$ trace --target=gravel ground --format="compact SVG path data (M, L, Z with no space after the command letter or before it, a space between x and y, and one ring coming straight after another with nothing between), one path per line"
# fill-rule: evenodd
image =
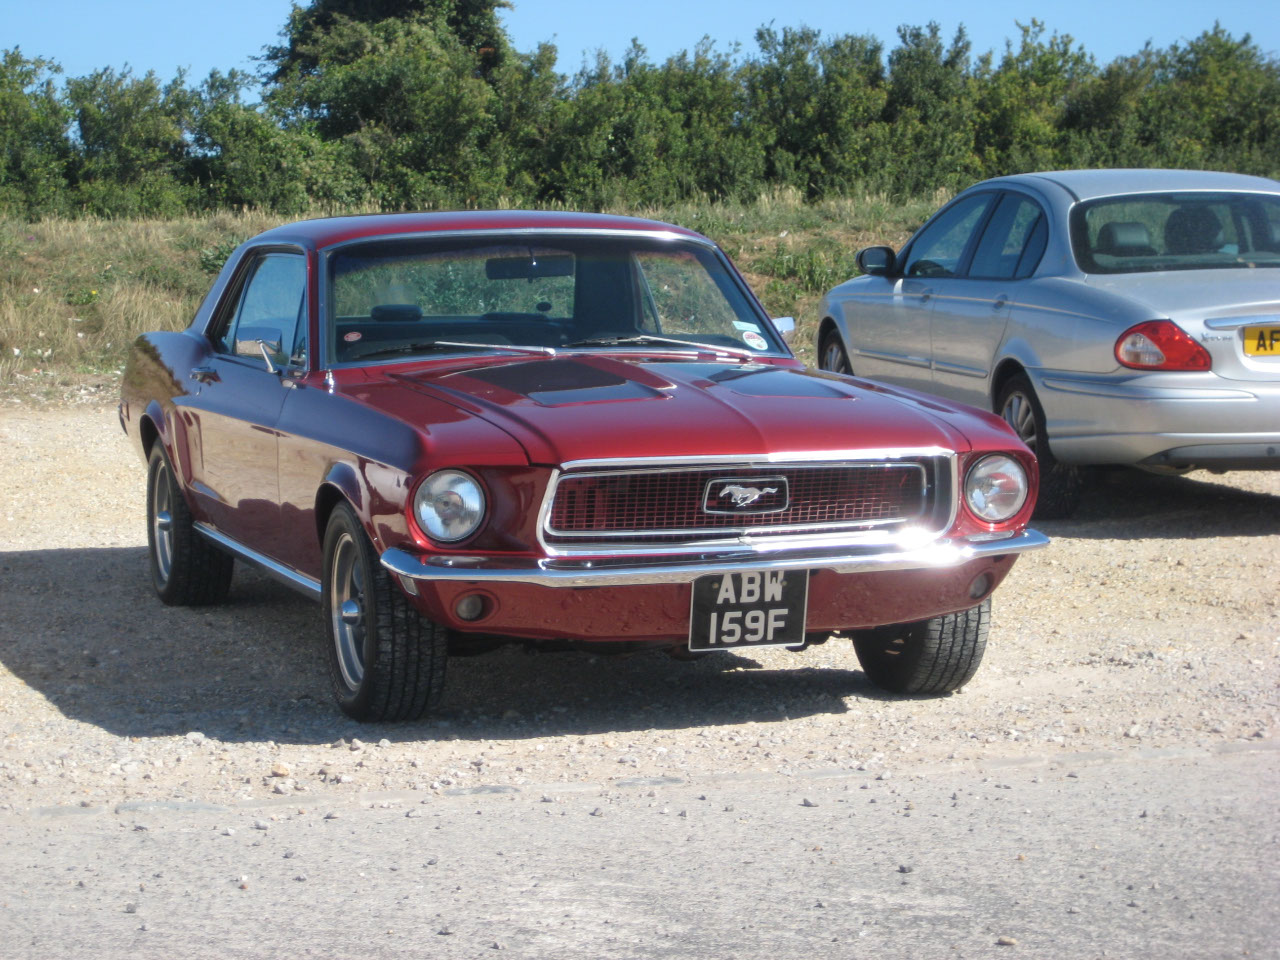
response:
M848 641L679 662L654 652L625 658L504 651L454 661L443 713L421 724L358 726L331 703L315 605L240 567L227 605L205 610L167 609L154 598L146 572L142 463L126 446L112 410L88 401L55 409L0 406L0 716L0 954L7 958L437 957L446 960L504 955L521 960L957 958L1280 958L1280 762L1280 583L1280 473L1160 478L1117 471L1091 489L1076 520L1042 525L1054 544L1022 558L998 594L985 665L962 694L936 699L889 698L866 682Z
M617 658L572 654L529 655L516 648L454 661L441 715L419 724L362 726L343 717L331 702L322 658L318 606L239 566L229 605L199 610L165 608L153 597L146 575L142 462L127 448L112 408L0 409L0 478L8 500L0 510L0 809L18 812L50 807L98 807L132 801L194 801L224 805L293 800L312 806L409 791L429 797L477 787L536 790L546 786L749 773L792 776L851 770L887 775L952 764L1222 747L1233 742L1268 747L1280 716L1280 473L1195 474L1175 479L1118 471L1101 479L1073 521L1040 524L1054 544L1022 558L995 598L995 617L985 662L971 686L951 698L888 698L866 682L848 641L837 639L798 653L775 650L681 662L653 653Z

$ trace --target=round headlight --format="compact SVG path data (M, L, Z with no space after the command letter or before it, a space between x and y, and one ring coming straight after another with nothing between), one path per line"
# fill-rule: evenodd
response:
M982 520L994 523L1003 522L1016 515L1025 503L1028 493L1028 480L1025 470L1014 458L1004 455L991 455L983 458L971 467L966 478L964 488L966 501L971 511Z
M454 470L443 470L428 477L419 485L414 496L414 513L419 526L433 539L445 542L455 542L470 536L483 522L485 511L485 497L479 483L466 473Z

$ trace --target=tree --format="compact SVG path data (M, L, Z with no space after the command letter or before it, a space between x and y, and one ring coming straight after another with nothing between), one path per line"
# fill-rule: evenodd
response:
M181 74L163 87L152 71L138 79L127 66L120 73L110 68L68 81L66 97L74 118L77 154L71 168L75 203L88 212L103 216L178 215L195 196L186 183L187 136L194 99Z
M998 68L991 70L989 58L984 57L975 73L979 88L976 105L975 139L982 175L991 176L1067 166L1061 148L1068 103L1074 94L1098 73L1094 60L1067 35L1053 34L1044 41L1044 23L1034 19L1028 25L1018 24L1022 39L1016 50L1010 41Z
M959 27L949 47L944 49L938 24L931 22L926 28L902 26L898 31L900 43L889 55L889 84L884 116L891 129L889 148L879 172L879 187L901 195L916 196L941 188L957 189L974 180L980 170L974 150L974 87L970 71L970 44L963 26Z
M285 44L269 48L264 59L272 67L267 82L280 84L294 74L311 75L323 69L325 62L316 45L356 23L369 25L392 21L402 22L421 21L436 23L453 35L463 47L477 55L479 67L486 72L502 60L510 47L496 11L510 7L510 0L315 0L306 7L294 6L282 33ZM351 50L358 55L358 45Z
M0 52L0 208L12 208L34 216L59 210L65 202L66 184L66 166L72 150L66 135L69 112L59 96L53 77L61 71L57 65L39 58L27 59L17 47Z
M761 55L747 65L745 76L748 100L748 121L760 130L767 146L765 177L772 183L795 187L810 197L852 189L865 180L886 136L882 117L886 96L881 45L873 37L843 36L824 43L818 30L784 28L781 34L766 26L756 33Z

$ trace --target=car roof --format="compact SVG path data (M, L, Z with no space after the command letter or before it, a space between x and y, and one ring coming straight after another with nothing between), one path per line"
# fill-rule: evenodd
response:
M1199 191L1238 191L1280 193L1280 182L1266 178L1225 172L1163 169L1095 169L1025 173L987 180L985 184L1020 184L1043 187L1045 182L1054 184L1067 192L1077 201L1127 194Z
M375 214L305 220L282 225L254 237L254 243L269 242L296 243L315 248L324 248L350 241L397 235L443 232L490 231L616 231L669 233L704 240L700 234L682 227L658 221L614 215L551 211L504 210L500 211L475 211Z

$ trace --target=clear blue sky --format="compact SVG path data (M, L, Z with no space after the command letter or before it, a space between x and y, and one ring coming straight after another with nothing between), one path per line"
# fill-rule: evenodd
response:
M1138 51L1149 39L1157 48L1190 40L1218 21L1237 38L1248 32L1265 52L1280 56L1280 16L1272 0L1220 0L1216 4L1183 0L1052 0L996 0L967 4L944 0L919 0L911 5L855 3L845 0L643 0L639 3L595 0L519 0L503 16L516 49L529 52L542 40L558 46L560 71L572 74L600 48L617 61L636 36L655 62L692 47L706 34L726 53L736 43L747 53L755 52L754 33L760 25L816 27L826 35L874 34L892 49L899 24L923 25L936 19L948 41L960 23L966 26L975 52L1003 52L1005 40L1017 34L1016 22L1037 17L1052 31L1071 35L1101 62ZM163 79L171 79L179 67L188 68L190 82L202 80L212 68L254 70L253 58L276 39L291 6L289 0L222 0L214 3L177 0L0 0L0 50L18 46L26 56L43 56L61 64L67 76L81 76L101 67L131 65L137 74L153 69Z

